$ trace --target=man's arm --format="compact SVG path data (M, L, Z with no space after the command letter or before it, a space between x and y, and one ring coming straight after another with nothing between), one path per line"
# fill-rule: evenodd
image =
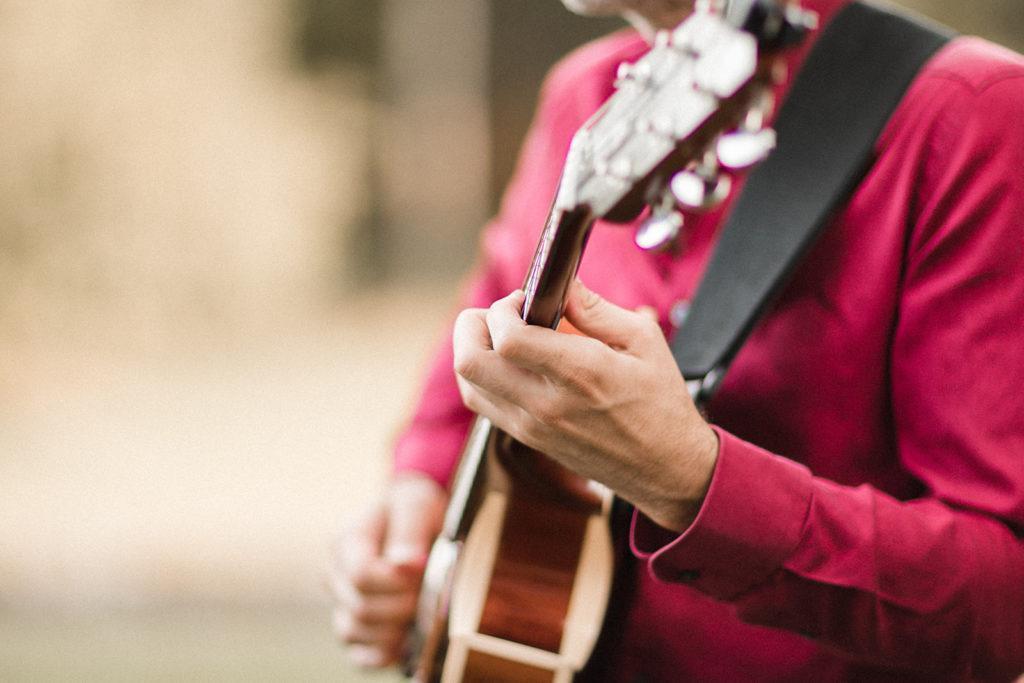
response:
M687 577L695 588L736 604L741 619L803 633L863 659L922 670L935 669L989 678L1007 678L1024 671L1024 397L1024 110L1024 72L1009 67L972 86L950 75L943 84L950 109L935 132L920 182L916 223L908 249L900 308L893 335L890 364L893 435L902 465L926 486L927 497L903 502L869 487L843 487L811 475L806 469L724 434L720 462L701 516L687 533L664 544L642 521L633 539L657 575L670 580Z

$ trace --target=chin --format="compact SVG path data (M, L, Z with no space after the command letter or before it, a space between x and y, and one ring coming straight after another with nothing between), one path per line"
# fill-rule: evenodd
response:
M670 19L670 24L674 26L680 20L679 16L692 10L693 0L562 0L564 6L574 13L591 16L621 15L625 16L636 15L654 25L659 25Z
M629 2L625 0L562 0L565 7L576 14L591 16L600 16L620 14L625 10L629 9Z

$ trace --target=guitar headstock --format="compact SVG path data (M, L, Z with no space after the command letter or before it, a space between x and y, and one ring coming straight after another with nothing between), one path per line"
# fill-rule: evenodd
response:
M758 162L774 147L774 132L763 126L772 109L771 86L779 76L775 55L778 48L800 39L815 22L814 15L785 0L698 0L694 13L674 30L659 32L651 50L634 63L621 64L614 94L574 137L554 205L569 211L585 206L594 216L617 222L631 221L648 205L653 214L638 236L640 247L655 248L671 240L682 225L681 216L674 210L677 203L693 209L708 209L728 195L729 183L721 168L740 169Z

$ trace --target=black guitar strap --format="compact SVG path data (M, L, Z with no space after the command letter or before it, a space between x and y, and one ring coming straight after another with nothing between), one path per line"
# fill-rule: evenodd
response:
M776 119L777 147L767 160L753 170L723 230L685 322L672 341L672 352L696 399L707 402L740 347L810 245L827 224L833 211L844 203L870 167L874 143L920 68L952 35L944 28L863 2L855 2L842 9L825 28L810 53Z

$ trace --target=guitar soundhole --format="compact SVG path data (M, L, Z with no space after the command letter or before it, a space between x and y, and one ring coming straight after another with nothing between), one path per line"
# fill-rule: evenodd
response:
M480 626L481 633L528 645L551 652L559 652L571 593L577 570L588 515L577 507L531 497L510 496L499 549Z

